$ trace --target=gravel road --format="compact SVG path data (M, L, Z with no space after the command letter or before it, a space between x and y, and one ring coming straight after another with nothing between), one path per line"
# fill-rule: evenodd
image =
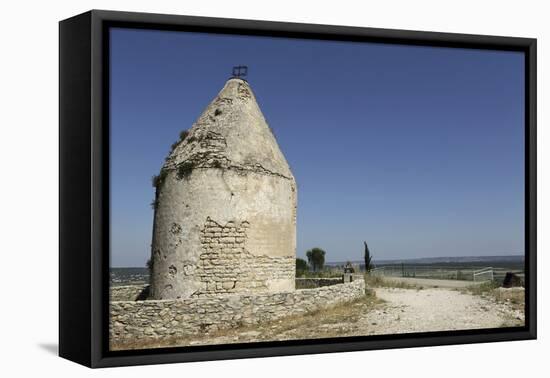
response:
M368 334L386 334L451 330L491 328L507 326L523 325L524 321L523 311L516 310L506 303L499 303L491 299L455 290L439 288L434 288L418 290L387 288L378 288L376 292L377 297L385 301L385 306L367 313L361 321Z

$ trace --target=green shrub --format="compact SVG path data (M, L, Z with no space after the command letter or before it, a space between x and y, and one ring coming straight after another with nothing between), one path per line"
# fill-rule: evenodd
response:
M150 257L150 259L148 259L146 263L146 267L148 270L150 276L152 276L153 272L153 261Z
M153 175L152 178L152 186L158 190L162 185L167 176L168 172L166 170L162 169L161 170L158 175Z
M364 243L364 258L365 268L365 272L369 273L373 268L372 261L372 256L370 252L367 244L365 240Z
M296 277L304 275L308 270L308 266L307 262L303 259L299 258L296 258Z
M312 267L315 272L323 270L325 259L326 252L320 248L316 247L307 251L306 254L308 261L309 265Z
M177 146L179 145L180 141L178 141L174 142L171 146L170 153L174 151Z
M180 164L177 168L177 178L180 180L185 177L189 175L192 171L194 167L194 164L190 162L186 161Z
M184 140L188 137L189 133L189 131L188 130L184 130L180 132L179 136L179 140L180 142Z
M179 135L179 139L171 145L171 147L169 155L172 153L179 144L188 138L189 132L188 130L182 130ZM191 142L191 139L188 141Z

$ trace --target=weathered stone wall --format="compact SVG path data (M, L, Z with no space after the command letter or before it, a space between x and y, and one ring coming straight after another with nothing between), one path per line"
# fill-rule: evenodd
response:
M342 277L338 278L296 278L295 281L296 289L303 289L316 288L325 286L329 286L343 283L343 278Z
M172 300L125 301L111 302L110 309L110 341L114 343L134 339L159 339L167 337L182 337L186 335L226 328L274 320L287 316L301 314L358 298L364 295L365 290L364 281L360 280L349 284L341 284L313 289L299 290L290 292L255 294L240 294Z
M193 296L225 293L263 291L268 290L270 280L290 280L294 278L295 272L295 259L291 256L279 256L253 255L246 250L247 230L251 225L246 221L238 223L232 222L222 225L208 218L201 232L201 240L202 252L196 273L203 284L199 291L195 292Z

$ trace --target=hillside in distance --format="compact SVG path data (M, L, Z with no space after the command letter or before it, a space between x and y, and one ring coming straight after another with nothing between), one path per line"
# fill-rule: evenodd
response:
M424 265L439 264L474 264L489 265L496 264L494 265L507 264L524 264L524 255L506 255L504 256L458 256L436 257L430 257L407 259L392 259L394 260L376 259L373 260L374 265L408 264L420 264ZM346 262L337 261L339 262L327 262L326 265L333 266L344 265ZM355 264L362 264L364 261L359 260L351 262Z

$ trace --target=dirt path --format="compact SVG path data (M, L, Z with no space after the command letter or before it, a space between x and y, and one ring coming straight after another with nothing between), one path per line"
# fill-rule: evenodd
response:
M378 288L376 292L377 297L385 301L386 305L381 309L370 311L361 321L370 334L402 333L468 329L493 328L507 326L522 325L524 321L523 312L515 310L506 303L498 303L491 299L455 290L436 288L419 290L386 288Z

